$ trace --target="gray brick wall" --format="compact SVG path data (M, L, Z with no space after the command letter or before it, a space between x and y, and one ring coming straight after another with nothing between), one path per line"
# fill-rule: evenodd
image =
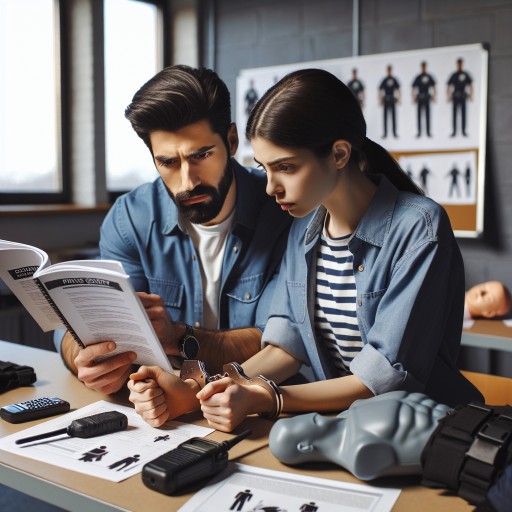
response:
M486 201L484 235L478 240L459 239L459 243L465 259L467 286L490 279L500 279L512 288L512 120L512 0L360 0L360 38L359 51L361 55L434 47L486 42L490 45L487 164L486 169ZM352 0L217 0L216 33L217 37L216 68L221 77L226 81L234 97L236 79L239 69L352 56Z

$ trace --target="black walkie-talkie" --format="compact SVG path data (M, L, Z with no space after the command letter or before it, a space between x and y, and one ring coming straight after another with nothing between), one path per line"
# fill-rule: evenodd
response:
M232 439L219 443L204 438L196 437L182 443L176 448L143 465L142 474L143 483L148 487L156 491L166 494L173 494L196 482L216 475L228 465L228 450L242 440L251 434L251 430L247 430Z

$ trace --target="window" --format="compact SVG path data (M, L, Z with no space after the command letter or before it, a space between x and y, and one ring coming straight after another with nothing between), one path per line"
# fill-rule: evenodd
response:
M0 203L31 202L54 202L63 200L63 180L61 170L60 118L61 112L58 99L60 91L59 50L59 9L57 0L0 0Z
M151 181L157 176L149 151L133 130L129 122L124 116L124 111L141 85L163 68L163 39L161 27L161 10L156 3L130 0L105 0L104 7L105 45L105 120L106 142L106 169L107 189L112 192L126 191L144 182Z

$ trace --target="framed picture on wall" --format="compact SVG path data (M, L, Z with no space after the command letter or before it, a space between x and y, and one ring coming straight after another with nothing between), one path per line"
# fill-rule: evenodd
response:
M367 123L367 136L391 152L402 167L423 190L446 209L456 235L460 237L478 237L483 231L487 108L488 52L483 44L466 45L306 62L277 66L241 70L237 80L236 105L237 121L240 131L244 130L250 110L265 91L286 74L297 69L311 67L326 69L345 82L359 101ZM237 155L239 161L248 166L254 165L251 147L247 140L242 140Z

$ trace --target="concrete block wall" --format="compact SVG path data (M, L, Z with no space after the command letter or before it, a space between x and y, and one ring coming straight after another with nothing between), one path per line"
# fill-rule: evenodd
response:
M425 48L488 42L490 49L485 215L484 235L478 239L458 239L464 257L467 286L491 279L502 280L512 289L512 156L512 22L512 0L359 0L359 54L364 55ZM227 82L234 99L236 78L241 69L264 66L352 56L353 17L353 0L217 0L215 25L216 39L215 65L218 73Z

